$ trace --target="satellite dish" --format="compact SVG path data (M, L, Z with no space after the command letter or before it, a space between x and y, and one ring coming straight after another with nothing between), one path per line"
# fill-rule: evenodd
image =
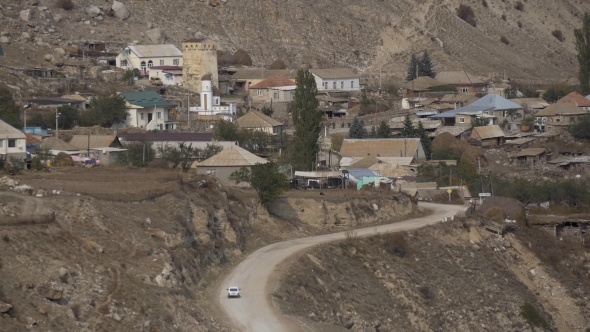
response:
M106 154L106 150L102 150L102 153L105 154Z

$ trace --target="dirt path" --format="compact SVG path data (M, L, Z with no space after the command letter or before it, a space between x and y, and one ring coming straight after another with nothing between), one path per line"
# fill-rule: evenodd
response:
M304 249L323 243L344 239L346 235L344 231L315 237L297 239L278 243L264 247L251 254L231 271L227 275L213 295L214 299L224 315L225 323L231 324L239 331L271 332L292 331L304 331L300 326L281 314L272 304L271 294L284 267L282 263ZM466 211L464 206L430 204L420 202L420 206L431 210L432 214L427 216L390 224L356 230L356 236L367 236L381 232L394 232L415 229L438 222L443 218L453 216L458 212ZM230 286L240 286L242 297L237 299L228 299L226 289Z

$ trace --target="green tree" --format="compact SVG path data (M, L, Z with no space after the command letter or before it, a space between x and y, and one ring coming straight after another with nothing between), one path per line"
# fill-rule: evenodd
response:
M54 157L50 150L41 148L37 148L33 151L31 161L31 169L34 170L39 171L43 170L45 161L46 162L48 161L53 163Z
M473 117L471 123L472 127L478 127L485 126L489 125L489 121L487 118L481 117L475 117L474 119Z
M298 170L311 170L316 155L319 151L318 141L322 128L322 114L318 109L319 103L316 97L317 93L317 89L314 77L308 70L299 69L297 74L295 96L291 109L293 122L295 129L293 136L292 154L291 152L292 161Z
M411 57L410 64L409 63L406 79L408 82L413 80L418 77L420 64L420 60L418 58L414 53Z
M584 116L583 118L579 120L576 124L571 126L569 129L570 134L576 138L581 139L590 139L590 116Z
M436 76L436 72L433 67L428 51L424 51L422 57L419 62L419 68L418 72L419 76L427 76L433 78Z
M563 85L552 85L547 89L543 95L543 99L548 102L553 103L564 97L568 94L572 92L573 90L571 87Z
M391 135L391 131L389 126L386 121L381 121L377 129L376 134L376 138L389 138Z
M457 160L457 162L460 158L460 155L455 152L452 148L441 148L437 149L433 149L432 153L433 153L432 159L435 160Z
M79 123L80 115L79 110L69 105L65 105L58 108L57 110L59 114L59 119L58 124L60 129L70 129Z
M585 13L582 28L574 30L575 42L577 53L577 58L579 66L578 78L584 95L590 94L590 13Z
M506 115L512 119L513 120L517 119L518 118L522 117L522 114L518 111L520 110L515 109L511 109L506 111Z
M181 142L176 146L172 146L166 145L158 147L158 151L163 159L171 163L172 163L172 168L175 169L180 166L181 170L186 173L190 168L192 164L196 158L198 149L192 147L192 144L186 144L185 142Z
M368 133L364 127L364 123L361 121L356 117L354 117L351 125L349 129L349 138L354 139L364 139L368 137Z
M126 103L124 98L118 94L113 96L99 96L92 99L91 104L91 108L98 123L103 127L108 128L113 126L114 124L124 122L128 114L126 108Z
M428 160L432 157L432 142L422 122L420 121L416 130L416 134L420 139L421 142L424 149L425 154Z
M221 120L216 122L214 129L214 139L218 141L239 141L239 128L237 123L225 120Z
M270 117L274 113L273 109L272 109L268 107L264 106L261 110L262 113Z
M401 136L405 138L411 138L416 137L416 130L413 125L412 121L409 116L410 115L406 115L403 125L404 125L401 132Z
M125 145L125 148L129 150L125 153L120 153L116 161L116 164L123 166L146 167L149 162L155 158L156 152L153 147L152 142L144 141L139 142L135 142L131 143Z
M508 99L511 99L518 98L518 89L515 87L508 87L510 88L506 88L504 92L504 97Z
M459 161L457 168L457 176L465 182L470 184L474 184L478 178L477 172L475 167L464 155Z
M255 130L241 129L239 132L238 141L242 147L246 149L251 152L263 152L270 143L270 135L260 130Z
M257 164L251 167L251 171L244 167L230 174L230 180L234 180L237 183L244 182L248 182L256 191L263 203L268 203L278 198L283 193L289 189L289 182L287 176L279 171L278 165L274 162L270 162L265 164Z
M20 118L20 108L16 104L13 99L12 95L7 88L0 87L0 119L12 126L16 128L20 129L22 122Z

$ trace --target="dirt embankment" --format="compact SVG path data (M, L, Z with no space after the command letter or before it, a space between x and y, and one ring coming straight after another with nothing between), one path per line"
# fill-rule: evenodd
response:
M317 330L346 331L528 331L536 330L588 331L588 292L579 282L588 276L588 271L579 271L578 283L566 283L553 268L544 264L527 248L530 244L520 242L511 233L504 239L491 234L477 225L474 221L465 220L450 222L408 233L384 234L364 239L349 237L345 241L324 245L304 253L288 268L274 294L275 304L284 312L300 322ZM577 259L590 260L587 254L578 251Z
M258 202L253 191L234 188L198 188L199 179L181 176L182 182L173 172L154 170L95 169L59 168L51 173L27 173L19 178L19 182L31 184L35 193L41 188L45 189L46 197L19 196L8 189L0 189L0 216L29 217L23 209L32 200L38 201L43 212L55 213L55 221L43 224L26 223L0 226L0 310L7 310L0 320L1 326L11 331L25 331L33 326L43 330L76 331L229 331L220 323L207 315L205 292L226 267L254 249L276 241L328 232L334 228L341 229L384 222L413 211L412 205L402 197L396 200L364 196L358 199L324 196L311 198L283 199L277 204L294 209L299 205L306 207L297 220L269 213ZM344 223L329 218L333 211L356 209ZM138 181L134 185L124 179ZM378 211L372 206L376 201Z

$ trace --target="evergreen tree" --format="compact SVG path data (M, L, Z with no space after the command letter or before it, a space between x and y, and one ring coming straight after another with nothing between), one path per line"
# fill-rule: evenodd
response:
M368 137L368 133L364 127L364 123L361 121L356 117L354 117L353 122L349 130L349 138L354 139L364 139Z
M574 30L576 50L578 51L577 57L579 65L579 71L578 75L583 95L590 94L590 13L587 13L584 15L582 28Z
M432 149L432 143L430 138L428 135L428 133L424 127L422 122L420 121L416 130L417 135L420 139L427 159L431 159Z
M401 136L405 138L411 138L416 137L416 131L410 118L407 114L404 121L404 126L402 129Z
M375 126L373 125L371 128L371 132L370 132L368 137L371 138L377 138L377 134Z
M18 129L21 129L20 109L13 100L12 95L8 89L0 87L0 119L12 126Z
M317 92L317 87L313 75L307 70L300 69L297 74L295 96L292 107L292 117L295 129L293 136L292 157L292 163L300 170L304 171L311 170L312 165L319 150L318 140L322 129L322 114L318 109L319 103L316 98Z
M433 68L433 66L428 52L424 51L422 58L420 59L419 68L418 73L419 71L419 76L427 76L433 78L436 76L436 72Z
M376 136L378 138L389 138L391 135L390 127L388 125L386 121L381 121L377 129Z
M413 54L409 65L407 74L406 79L408 82L413 80L418 77L420 64L420 60L418 58L415 54Z

